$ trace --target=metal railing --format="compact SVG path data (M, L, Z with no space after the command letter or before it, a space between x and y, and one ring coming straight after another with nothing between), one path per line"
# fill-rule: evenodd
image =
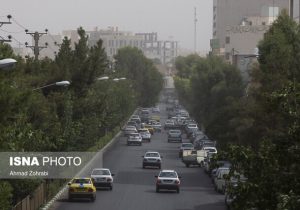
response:
M45 203L46 197L46 184L44 183L42 183L34 192L26 197L21 201L15 205L12 209L13 210L37 210Z

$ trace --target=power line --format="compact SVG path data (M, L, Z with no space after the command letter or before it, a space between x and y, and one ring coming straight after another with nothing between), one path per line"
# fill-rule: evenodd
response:
M11 15L7 15L8 21L0 21L0 27L1 27L5 24L11 24L10 18L11 20L12 16ZM5 37L0 36L0 43L7 42L11 42L11 34L10 36L9 34L8 39L3 38Z
M21 30L23 31L12 32L14 31L9 31L2 29L0 29L2 31L6 33L12 33L16 34L19 33L23 33L25 31Z
M17 42L19 46L23 46L24 44L20 42L20 41L13 37L12 38L13 40Z
M11 19L20 27L26 30L27 28L20 24L16 19L12 17Z

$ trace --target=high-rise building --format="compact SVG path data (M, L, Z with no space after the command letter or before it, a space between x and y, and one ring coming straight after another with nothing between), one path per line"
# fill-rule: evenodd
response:
M241 70L243 78L247 81L248 79L248 69L253 59L258 52L257 47L258 42L262 39L265 32L269 29L270 25L274 22L281 11L285 9L289 14L290 0L214 0L213 5L213 38L211 41L211 49L213 54L221 56L227 61L236 65Z

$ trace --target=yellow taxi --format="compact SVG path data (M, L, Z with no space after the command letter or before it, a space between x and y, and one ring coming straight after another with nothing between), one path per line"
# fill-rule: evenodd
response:
M69 200L71 201L75 198L87 198L92 200L90 201L95 201L96 197L96 189L91 178L73 178L68 184L69 188L68 190Z
M143 127L143 128L148 129L151 135L155 134L154 133L154 129L151 125L145 124Z

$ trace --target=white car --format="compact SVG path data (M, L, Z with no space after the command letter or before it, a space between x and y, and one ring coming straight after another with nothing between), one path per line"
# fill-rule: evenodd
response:
M109 169L105 168L96 168L92 170L91 177L93 181L94 185L96 188L103 187L109 188L111 191L113 188L113 178L114 174L111 173Z
M206 150L208 153L213 154L217 154L217 149L214 147L203 147L203 150Z
M130 146L128 145L133 145L133 144L141 146L142 144L142 135L141 137L140 133L132 133L128 136L127 141L127 145Z
M215 178L214 179L215 189L218 193L219 192L225 193L225 189L226 181L224 177L224 175L228 175L230 171L230 168L222 167L221 167L217 169Z
M159 107L153 107L152 110L153 113L160 113L160 111Z
M136 127L134 126L126 126L124 130L123 128L124 134L124 136L128 136L133 133L136 133L137 131Z
M152 152L148 151L150 152L146 152L144 156L142 156L143 158L143 168L145 168L149 166L152 167L159 167L157 168L161 169L161 160L162 156L157 152Z
M157 194L161 189L170 190L176 190L177 193L181 192L180 191L180 178L182 177L179 177L176 171L172 170L161 170L158 176L154 176L157 178L156 183L156 190Z
M137 131L141 134L142 140L145 140L149 142L151 141L151 135L148 129L140 129Z

